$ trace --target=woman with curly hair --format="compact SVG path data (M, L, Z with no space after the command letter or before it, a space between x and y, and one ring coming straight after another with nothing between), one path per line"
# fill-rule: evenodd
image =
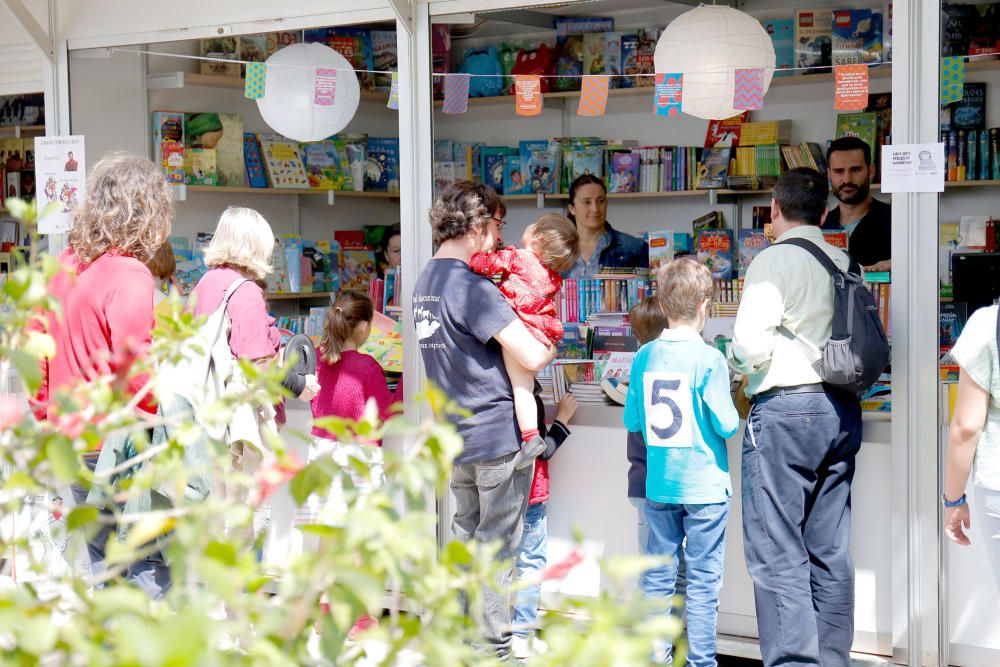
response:
M484 610L479 613L482 638L503 659L511 654L511 559L520 541L531 479L533 459L524 447L514 410L513 393L504 362L504 351L526 369L536 372L549 363L556 352L530 333L493 282L469 269L473 254L495 252L504 222L505 207L492 187L464 180L446 188L429 213L437 251L416 281L413 293L414 318L420 350L428 378L469 414L454 419L465 446L454 462L451 486L457 504L452 530L458 540L485 543L499 540L502 546L496 558L509 564L499 572L494 586L484 586L482 597Z

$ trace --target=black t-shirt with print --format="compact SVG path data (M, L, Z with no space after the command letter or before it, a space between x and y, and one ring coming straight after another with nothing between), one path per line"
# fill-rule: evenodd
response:
M848 253L863 267L891 258L891 206L873 198L868 212L860 221L850 235L848 243ZM840 207L838 206L830 210L823 225L823 230L839 230L843 228L840 218Z

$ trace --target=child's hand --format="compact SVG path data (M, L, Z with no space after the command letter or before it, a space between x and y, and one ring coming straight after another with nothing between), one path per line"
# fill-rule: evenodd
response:
M558 405L557 411L555 419L567 426L578 408L577 400L572 393L567 393Z
M319 384L316 376L312 374L309 374L304 376L306 383L302 393L298 396L299 400L310 402L319 392L321 388Z

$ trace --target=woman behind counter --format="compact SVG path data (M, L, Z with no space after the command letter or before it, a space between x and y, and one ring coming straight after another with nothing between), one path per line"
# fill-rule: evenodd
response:
M607 205L607 190L602 179L590 174L584 174L573 180L569 190L568 218L575 223L579 236L579 255L573 267L562 275L566 279L589 279L600 272L601 267L614 268L648 268L648 247L643 240L616 230L606 221Z

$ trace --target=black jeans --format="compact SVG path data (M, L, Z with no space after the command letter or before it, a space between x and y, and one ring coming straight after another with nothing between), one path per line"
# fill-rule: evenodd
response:
M753 402L742 446L742 503L746 562L754 584L758 628L764 665L844 667L850 664L849 652L853 641L854 569L850 549L851 509L850 491L862 435L861 409L856 398L832 392L790 394L779 393Z

